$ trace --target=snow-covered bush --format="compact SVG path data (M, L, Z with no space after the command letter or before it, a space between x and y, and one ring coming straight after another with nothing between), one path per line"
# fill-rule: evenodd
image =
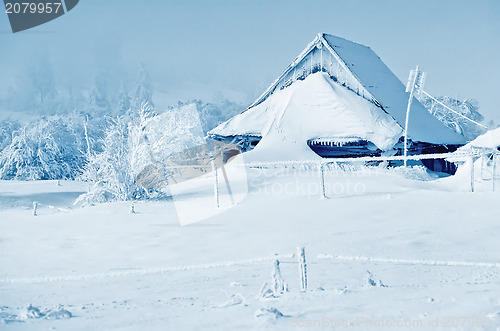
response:
M131 169L128 124L123 118L116 118L105 132L105 136L101 141L103 151L100 153L90 155L89 160L81 177L84 180L94 182L90 192L79 198L91 202L105 202L111 200L128 200L141 194L142 189L135 184Z
M76 177L85 163L85 147L81 127L71 119L58 116L52 116L46 118L42 117L15 131L9 144L0 152L0 179L37 180L60 179L72 179Z
M91 154L81 178L92 183L91 190L77 200L86 203L99 203L120 200L134 200L150 197L152 193L160 193L149 188L141 186L137 179L144 170L153 165L161 167L165 159L170 155L203 143L204 142L195 105L188 105L171 109L159 115L147 104L143 104L140 110L130 112L113 120L106 130L103 138L100 143L102 152Z
M20 124L16 121L4 121L0 123L0 151L1 151L11 143L14 132L20 128Z
M115 118L110 121L104 133L104 137L99 142L101 146L102 150L96 153L91 152L88 156L89 160L80 179L92 182L93 185L90 191L78 199L84 201L91 203L97 203L115 200L128 200L140 198L148 192L135 183L135 177L136 169L140 167L137 161L147 156L140 138L144 136L141 128L154 117L150 115L149 109L145 106L141 110L136 119L129 115ZM135 120L139 121L135 125Z
M485 132L485 129L457 114L424 95L420 101L429 111L432 114L447 126L463 136L468 140L472 140ZM468 118L480 123L484 119L482 115L479 111L479 104L477 100L471 99L467 99L462 101L451 97L438 97L437 100L438 100L447 106Z

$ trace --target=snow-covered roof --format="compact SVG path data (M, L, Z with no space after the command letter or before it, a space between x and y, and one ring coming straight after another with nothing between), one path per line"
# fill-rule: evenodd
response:
M265 92L242 114L236 116L214 129L210 133L224 136L235 135L240 128L239 134L263 135L262 129L266 127L265 123L261 123L267 116L263 113L267 110L260 108L260 114L252 111L278 91L285 89L298 80L302 80L309 75L319 71L328 73L330 79L376 105L392 117L400 126L404 127L408 97L403 84L370 48L336 36L320 33L316 37L287 68ZM465 144L465 138L448 128L426 110L415 98L412 103L408 131L409 138L415 141L443 144ZM253 112L253 115L245 114L245 124L240 117L248 112ZM255 121L255 123L248 123L248 121ZM240 127L235 126L236 122ZM252 130L248 130L251 126Z
M401 125L405 123L408 95L403 84L375 53L372 49L366 46L352 42L342 38L326 34L321 35L346 64L361 83L381 106ZM411 106L408 134L410 138L416 141L421 141L435 143L459 144L466 143L463 137L447 127L435 117L427 111L421 103L414 99Z

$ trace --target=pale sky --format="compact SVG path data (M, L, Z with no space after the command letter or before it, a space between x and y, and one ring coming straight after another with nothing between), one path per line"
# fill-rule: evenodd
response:
M41 57L49 58L56 71L56 84L86 88L97 71L116 65L116 74L127 80L139 63L144 63L151 73L155 91L168 92L171 98L203 97L215 92L238 95L246 104L254 100L286 67L319 32L333 34L371 47L397 76L405 83L410 69L417 65L428 73L426 90L432 94L477 99L485 116L500 124L500 114L496 94L499 85L496 80L500 75L500 0L455 1L450 0L388 1L361 0L337 1L317 0L299 1L293 0L253 1L231 0L168 1L162 0L82 0L73 10L58 19L28 31L12 34L5 14L0 14L0 97L5 96L9 87L17 81L30 63ZM122 71L118 68L134 68Z

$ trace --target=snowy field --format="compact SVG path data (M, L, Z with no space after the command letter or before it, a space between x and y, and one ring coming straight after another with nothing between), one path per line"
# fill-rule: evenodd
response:
M195 224L180 226L173 200L135 203L135 214L130 213L131 203L111 203L82 208L71 206L76 197L87 190L87 184L76 182L0 182L0 330L104 330L108 329L139 330L327 329L376 329L495 330L500 326L500 223L499 192L491 193L490 183L478 184L475 194L468 192L467 178L437 178L418 168L411 170L362 168L354 171L330 170L326 173L327 199L320 199L319 175L316 171L247 169L248 194L236 205ZM284 294L266 298L259 295L264 283L272 284L274 254L279 254L281 274L289 288ZM193 203L212 198L212 181L205 178L179 198ZM304 246L306 251L308 290L301 293L298 266L296 248ZM33 201L39 201L38 216L33 216ZM223 208L228 203L221 190Z

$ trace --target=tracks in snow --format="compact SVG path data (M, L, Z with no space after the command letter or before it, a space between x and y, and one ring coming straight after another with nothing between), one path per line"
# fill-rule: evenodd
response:
M279 259L284 259L293 258L293 253L288 255L284 255L272 256L240 260L203 264L150 268L116 271L111 271L98 273L80 274L56 276L27 277L13 278L0 278L0 283L24 283L22 284L51 282L66 281L72 281L91 280L136 275L166 274L171 272L208 269L229 267L233 266L253 264L268 261L273 261L276 257Z
M210 269L252 264L274 260L276 257L280 260L293 258L294 254L283 255L263 257L241 260L180 266L175 266L114 271L110 271L97 273L79 274L55 276L26 277L14 278L0 278L0 283L5 283L9 284L19 283L23 284L53 282L66 281L73 281L92 280L126 276L143 275L164 274L179 271ZM318 254L317 260L330 260L360 262L373 262L378 263L401 264L435 266L453 266L468 267L491 268L500 268L500 263L490 262L458 261L451 261L408 259L382 258L361 256L346 256L327 254Z
M434 260L404 259L386 258L382 258L359 256L344 256L328 254L321 254L316 257L319 259L324 259L344 261L365 262L389 263L394 264L426 265L431 266L454 266L473 267L500 268L500 263L490 262L459 261L446 261Z

